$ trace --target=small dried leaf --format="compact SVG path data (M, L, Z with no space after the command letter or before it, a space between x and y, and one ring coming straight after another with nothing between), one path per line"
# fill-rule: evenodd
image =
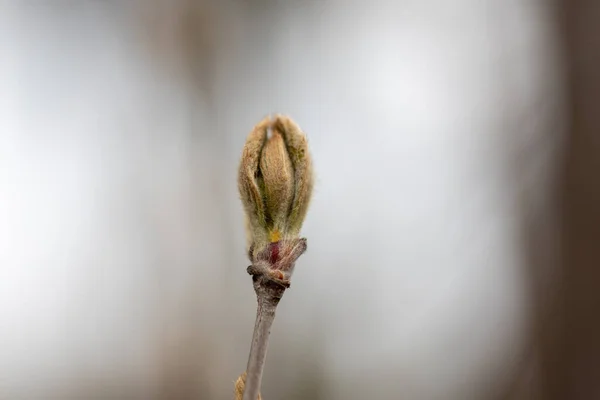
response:
M236 380L235 385L235 400L242 400L245 387L246 376L246 372L245 372ZM259 393L257 400L261 400L261 396Z

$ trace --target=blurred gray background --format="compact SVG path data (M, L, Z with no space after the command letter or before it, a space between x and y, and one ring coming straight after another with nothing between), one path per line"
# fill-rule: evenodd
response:
M181 0L65 1L0 1L0 400L134 400L231 399L234 379L245 369L255 315L255 297L248 274L242 212L236 189L236 170L246 136L255 123L271 112L290 114L308 134L317 176L314 199L303 230L310 248L298 262L293 284L279 306L262 386L265 400L338 399L591 399L590 392L546 392L549 382L567 382L559 371L552 375L544 358L547 315L565 305L560 296L564 272L560 248L560 185L570 129L570 54L559 4L533 0L219 1Z

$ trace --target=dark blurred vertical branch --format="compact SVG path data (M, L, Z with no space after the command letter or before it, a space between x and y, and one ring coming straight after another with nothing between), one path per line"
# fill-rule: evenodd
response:
M227 10L218 2L210 0L153 0L139 3L142 40L158 69L182 88L185 96L185 127L172 135L184 135L180 142L185 144L183 157L187 169L185 185L191 189L175 194L174 203L188 205L189 221L174 221L193 238L186 238L193 242L207 240L206 232L212 233L204 245L216 250L216 256L193 254L191 265L180 265L178 277L172 264L163 266L173 276L165 282L165 297L162 302L165 323L159 345L161 350L159 398L185 400L212 398L215 394L214 375L219 376L218 348L215 344L215 322L207 322L212 315L206 302L207 294L199 289L201 280L205 278L207 265L200 264L216 258L219 264L231 265L232 252L223 251L225 243L232 237L227 206L229 195L226 184L235 189L235 179L223 181L226 160L226 137L218 128L218 116L217 93L220 89L218 77L219 55L227 48ZM169 232L158 224L156 248L165 247L161 238ZM216 285L220 281L215 275L227 271L215 262L211 266Z
M554 3L560 27L564 74L566 124L557 189L554 194L558 201L549 200L550 207L546 215L526 215L524 238L527 246L530 284L533 298L532 344L514 387L507 398L513 399L572 400L600 398L600 114L597 109L600 102L600 46L598 40L600 36L600 3L592 0L561 0ZM560 246L560 253L553 257L556 240L552 236L554 214L557 214ZM544 281L557 263L556 284L545 287ZM532 149L539 155L541 142ZM525 207L528 213L538 208Z
M565 47L570 122L569 120L561 198L563 255L561 260L564 279L564 318L561 362L551 366L552 378L561 384L552 393L548 393L547 399L585 399L600 398L600 114L599 110L600 96L600 2L593 0L561 0L559 4Z
M558 211L561 248L559 259L559 282L551 296L544 296L539 289L539 280L544 278L543 274L548 263L544 256L550 250L539 245L544 243L545 229L539 225L527 234L529 261L533 271L531 275L535 301L534 340L535 366L535 378L521 383L521 387L536 386L535 397L519 395L510 398L533 398L547 400L572 400L600 398L600 166L600 114L597 109L600 102L600 46L597 41L600 36L600 3L592 0L562 0L556 3L562 37L566 93L566 124L562 168L559 178L558 197L559 207Z
M239 221L233 221L228 205L235 190L234 170L238 165L232 164L228 154L229 133L222 129L222 118L230 118L230 116L222 116L219 110L219 99L222 92L227 89L228 82L223 82L221 78L225 55L229 53L235 45L235 21L228 7L223 3L211 0L181 0L181 17L180 36L183 55L193 89L190 103L192 107L190 132L192 132L191 142L195 149L194 157L210 157L209 188L212 198L219 207L219 243L228 243L234 235L233 232ZM238 267L233 262L236 258L232 252L226 250L223 254L223 266L218 270L225 274ZM226 171L231 171L231 180L223 180ZM195 194L206 197L206 189ZM198 119L198 114L201 109L204 117ZM192 170L192 177L199 172ZM196 164L192 160L192 164L196 169Z

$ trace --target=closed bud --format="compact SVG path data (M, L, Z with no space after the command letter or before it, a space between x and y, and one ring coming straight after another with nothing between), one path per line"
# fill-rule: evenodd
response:
M268 117L257 124L249 135L245 144L240 165L238 185L246 217L249 244L255 253L278 241L298 238L299 233L307 211L313 187L312 165L306 136L290 118L277 115L273 121Z

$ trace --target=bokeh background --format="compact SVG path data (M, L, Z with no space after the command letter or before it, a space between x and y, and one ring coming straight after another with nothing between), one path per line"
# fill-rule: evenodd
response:
M600 399L599 284L600 120L595 109L600 97L600 53L597 43L600 8L594 1L485 0L249 1L155 0L9 0L0 2L0 400L231 400L234 380L245 369L255 315L255 297L248 274L242 212L236 189L236 170L246 135L267 113L289 113L308 134L317 174L314 199L303 230L310 249L298 262L292 287L281 302L272 333L262 390L265 400Z

